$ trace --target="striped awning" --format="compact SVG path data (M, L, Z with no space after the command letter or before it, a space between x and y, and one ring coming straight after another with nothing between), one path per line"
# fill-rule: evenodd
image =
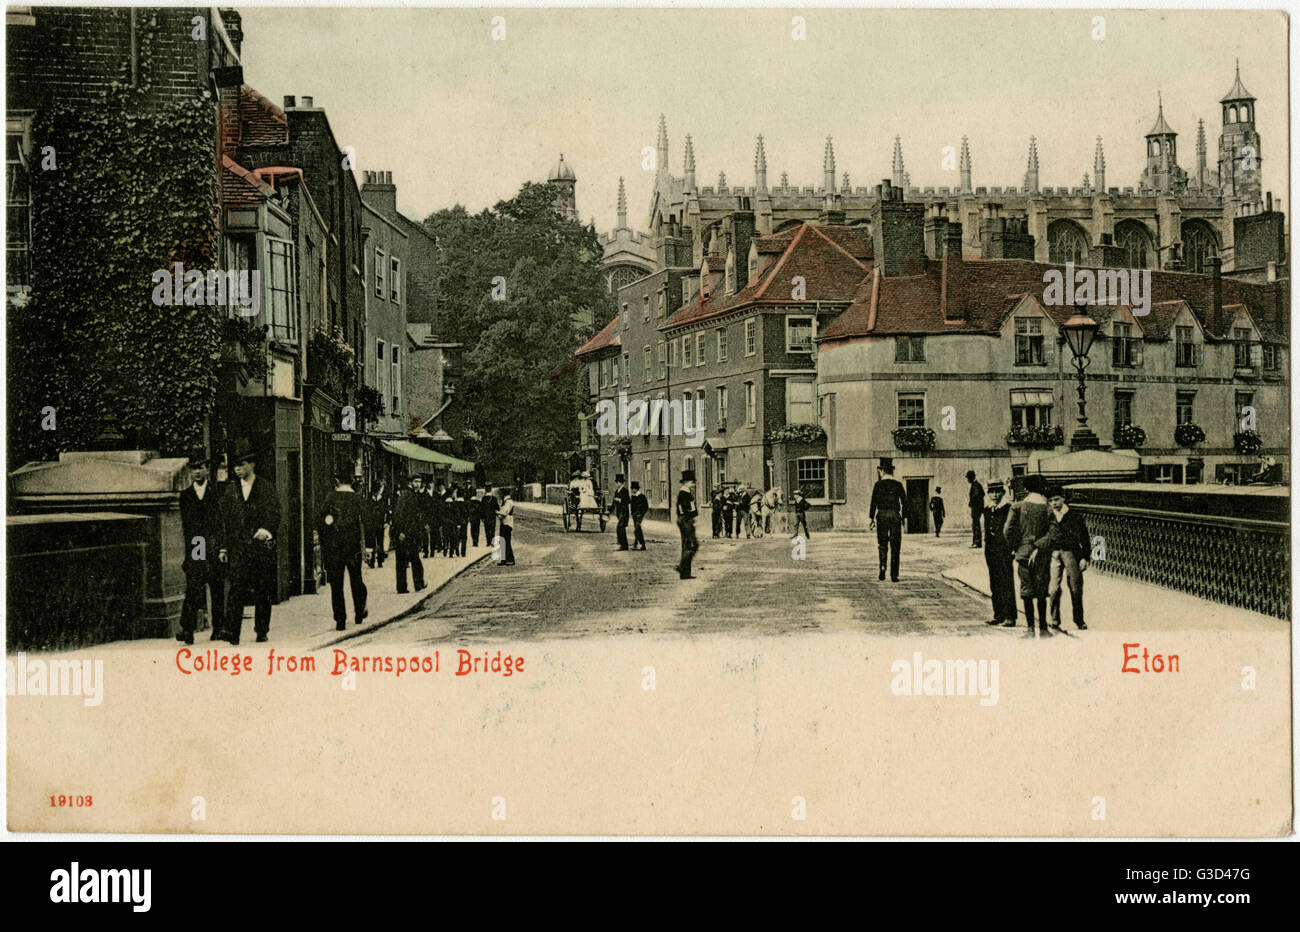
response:
M383 448L389 452L417 461L444 467L455 473L473 473L475 469L475 463L430 450L409 441L385 441L381 441Z

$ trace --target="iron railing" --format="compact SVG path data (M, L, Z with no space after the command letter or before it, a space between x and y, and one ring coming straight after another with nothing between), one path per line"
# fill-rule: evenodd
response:
M1285 619L1290 618L1289 526L1284 522L1174 512L1098 504L1072 504L1083 513L1095 547L1098 536L1104 539L1105 559L1093 564L1096 570L1180 591L1208 600Z

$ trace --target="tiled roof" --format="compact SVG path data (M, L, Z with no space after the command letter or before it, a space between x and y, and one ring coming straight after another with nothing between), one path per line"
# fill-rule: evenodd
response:
M221 186L223 207L232 208L256 206L273 193L273 189L247 169L237 163L228 156L222 156L222 182Z
M289 140L288 122L284 111L248 85L242 85L240 99L241 145L287 144Z
M873 334L932 334L952 332L991 332L999 329L1005 316L1026 295L1042 303L1045 271L1063 266L1019 260L963 260L956 285L949 297L948 317L959 322L946 322L942 307L941 262L928 261L922 274L881 278L873 305L873 281L863 282L849 308L821 332L820 342ZM1232 311L1213 314L1210 276L1190 273L1151 271L1151 312L1137 319L1147 338L1165 339L1179 310L1186 305L1212 338L1229 339ZM1273 285L1249 283L1223 276L1222 281L1223 306L1246 305L1265 340L1287 342L1286 295L1279 320ZM1076 313L1074 306L1048 306L1044 309L1060 325ZM1109 322L1114 309L1103 306L1089 306L1089 313L1100 323Z
M621 345L621 341L617 332L619 317L617 313L602 329L579 348L575 355L581 357L609 347L616 347Z
M871 272L871 249L858 230L848 227L826 227L805 223L798 227L760 240L775 241L788 236L780 256L761 274L733 295L715 295L702 301L698 295L672 315L664 330L713 318L750 304L771 303L790 303L791 280L798 275L805 283L804 301L846 302L852 299L859 285Z

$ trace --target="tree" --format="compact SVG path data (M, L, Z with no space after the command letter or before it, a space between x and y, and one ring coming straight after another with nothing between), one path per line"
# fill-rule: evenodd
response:
M557 191L550 185L528 184L513 198L472 216L461 206L429 215L424 225L439 241L439 326L442 339L465 344L464 367L456 395L466 424L478 434L477 456L490 467L531 480L543 475L558 453L576 446L579 387L576 376L553 378L593 330L593 322L605 323L614 311L599 270L600 246L594 228L561 217L555 209Z

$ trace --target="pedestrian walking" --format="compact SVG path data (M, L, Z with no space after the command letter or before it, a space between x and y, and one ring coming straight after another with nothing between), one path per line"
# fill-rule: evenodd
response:
M725 537L729 539L733 536L733 527L735 504L734 493L729 490L722 495L722 505L723 525Z
M698 550L698 543L695 531L695 522L698 512L694 498L695 474L693 470L684 470L681 475L681 486L676 500L675 511L677 522L681 536L681 555L678 564L674 567L678 572L681 579L695 579L691 571L693 558Z
M897 582L899 578L902 518L906 500L906 493L902 484L894 476L894 466L891 459L882 459L877 469L878 479L873 487L869 513L869 527L877 531L879 566L879 580L884 580L888 558L891 581Z
M504 549L504 559L497 564L501 566L515 566L515 557L512 545L512 535L514 523L514 515L515 505L509 490L505 490L503 502L498 512L500 535L503 539Z
M934 519L936 538L940 537L942 528L946 515L944 501L941 495L942 489L936 486L935 495L930 498L929 507Z
M761 511L763 524L764 533L768 534L772 533L772 520L778 504L778 495L776 489L770 488L763 494Z
M388 518L388 509L385 486L381 481L372 494L366 501L364 511L365 544L367 552L367 564L372 568L377 565L382 568L386 555L385 528Z
M211 603L210 625L212 641L222 637L225 606L226 564L219 558L222 548L223 532L220 491L210 486L210 459L205 450L201 448L192 451L189 462L191 485L180 493L179 506L183 536L184 557L181 566L187 580L177 639L193 645L198 612L206 610L210 591Z
M762 538L764 534L762 518L762 507L763 497L762 493L755 489L751 489L748 505L749 515L749 520L755 538Z
M1045 495L1052 513L1052 523L1046 535L1035 543L1040 554L1051 552L1048 597L1051 614L1051 627L1061 630L1061 598L1063 577L1070 590L1073 622L1078 630L1086 630L1083 601L1084 573L1088 567L1091 545L1086 523L1081 513L1068 507L1063 488L1059 485L1049 487Z
M809 509L809 504L801 490L795 490L793 502L796 516L795 537L800 536L800 530L802 527L802 535L806 541L810 536L807 524L807 513Z
M745 517L745 510L743 506L741 487L737 487L731 491L730 495L732 502L733 530L735 539L739 540Z
M641 492L639 482L633 480L631 484L630 511L634 526L634 541L632 549L643 551L647 550L642 526L642 522L649 508L647 496Z
M336 467L336 487L325 499L317 525L331 594L331 603L336 630L345 630L347 617L343 586L345 570L350 584L355 624L360 625L367 614L367 591L362 574L362 562L365 549L363 518L363 504L352 486L353 462L344 459Z
M613 509L616 519L617 550L626 552L629 548L627 530L630 514L630 495L626 487L626 477L622 472L615 475L616 486L613 495Z
M1034 630L1036 606L1040 637L1050 635L1046 613L1050 568L1050 552L1039 553L1035 543L1045 536L1051 525L1051 511L1044 495L1046 484L1041 475L1033 474L1025 477L1024 486L1028 494L1020 501L1013 504L1009 512L1004 532L1008 547L1014 551L1020 586L1020 596L1025 612L1030 633Z
M470 515L470 505L460 485L456 484L454 488L453 521L453 556L463 557L467 555L468 526Z
M421 520L418 543L420 555L429 559L438 552L441 546L442 496L441 487L435 492L433 482L420 477L421 481L420 487L417 491Z
M227 489L222 502L223 536L219 558L230 563L231 586L223 637L233 645L239 644L245 606L254 605L254 623L257 642L268 641L271 613L271 601L276 581L276 534L279 528L281 508L276 491L269 481L260 479L256 474L255 452L248 438L239 438L234 455L236 479Z
M980 524L983 513L985 491L976 478L976 474L972 469L965 474L969 484L968 504L972 522L972 548L978 548L982 546Z
M393 510L392 528L396 553L396 592L407 593L407 569L409 565L416 592L425 589L424 573L421 557L421 536L425 531L428 519L427 498L422 493L422 478L418 475L411 475L409 482L409 488L399 494Z
M441 552L443 556L450 557L457 555L455 536L457 521L455 495L453 487L442 490L440 510L441 518L439 532L441 543Z
M1015 627L1018 614L1015 592L1013 551L1008 546L1004 533L1004 527L1014 499L1010 479L1005 482L991 481L986 491L984 516L985 538L984 551L989 577L993 616L986 624Z
M710 498L710 502L712 533L712 537L716 539L720 537L722 532L723 518L723 509L722 494L720 490L716 488L712 491Z

